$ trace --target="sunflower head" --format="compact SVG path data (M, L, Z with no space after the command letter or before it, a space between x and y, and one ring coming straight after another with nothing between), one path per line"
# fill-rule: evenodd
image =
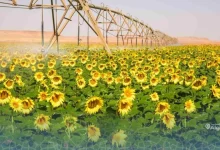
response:
M39 101L43 101L47 100L48 96L48 93L46 92L40 92L38 95L38 97Z
M112 145L116 145L117 147L120 146L124 146L126 143L125 138L126 140L127 136L124 132L125 131L121 130L120 131L114 134L112 138Z
M157 105L157 107L155 111L156 111L156 114L160 114L161 115L169 111L170 107L170 105L166 102L159 102Z
M88 131L88 139L94 142L97 142L100 136L101 136L100 129L99 128L94 126L95 125L89 125L87 129Z
M92 88L93 87L97 86L98 83L97 80L92 78L93 79L89 79L89 84Z
M20 99L16 98L13 97L10 101L9 103L10 107L14 110L13 111L17 112L21 112L22 108L22 102L21 104L22 101Z
M43 63L39 63L37 66L38 69L42 70L44 68L44 64Z
M187 112L188 113L194 112L196 109L194 102L191 100L189 100L185 102L185 109Z
M203 82L199 79L195 80L192 84L192 88L196 90L198 90L202 88L203 84Z
M157 93L158 92L155 92L150 95L152 101L159 101L159 97Z
M49 100L54 108L57 107L58 107L63 104L63 103L65 99L64 93L57 91L53 91L50 96L49 99Z
M99 97L94 96L94 97L89 98L86 103L85 108L86 106L85 112L89 114L95 114L96 113L102 108L103 104L103 100Z
M173 114L167 113L165 114L164 114L163 118L163 122L166 126L168 129L172 129L175 125L175 116Z
M120 101L119 99L118 108L118 112L123 116L127 114L128 114L129 110L130 111L133 104L131 100L127 99L121 99Z
M39 114L41 115L37 116L34 123L36 127L42 131L47 130L49 129L50 121L49 123L50 117L43 114Z
M4 81L6 77L5 73L0 72L0 82Z
M126 99L132 100L132 102L135 98L135 89L132 89L128 87L124 88L123 91L122 96Z
M81 79L77 79L77 86L81 89L85 87L86 86L86 82L84 78L79 78Z
M147 77L145 73L141 71L139 71L136 75L135 77L138 83L142 83L146 81L147 79Z
M0 90L0 104L2 105L8 103L12 97L11 94L11 92L7 90Z
M150 84L151 86L155 86L159 83L159 79L155 77L152 77L150 80Z
M77 118L72 116L66 116L64 119L64 121L65 125L70 132L74 132L76 128L76 126Z
M22 102L22 107L21 112L24 114L29 114L32 110L33 109L35 104L34 103L32 99L28 98L24 99L26 100L22 100L21 104Z
M57 85L58 85L62 83L62 77L58 75L56 75L52 77L51 80L52 84Z
M13 89L14 85L14 81L10 79L8 79L4 82L4 86L8 89Z
M128 76L127 76L123 78L123 85L126 86L130 85L131 83L131 78Z
M56 74L56 70L52 69L50 69L47 74L48 78L51 78L55 76Z
M36 72L34 76L36 81L39 82L39 81L43 81L44 77L45 77L43 73L41 72Z

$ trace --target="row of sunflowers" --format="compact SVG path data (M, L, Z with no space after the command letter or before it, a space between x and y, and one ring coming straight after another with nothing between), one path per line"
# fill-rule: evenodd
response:
M0 53L0 119L4 126L11 125L10 134L16 134L20 135L26 132L23 137L31 137L37 135L41 135L46 138L45 134L49 133L53 136L61 138L66 136L68 140L75 138L78 134L82 136L81 131L76 129L86 129L82 131L86 133L88 140L93 143L98 143L102 138L105 139L111 134L111 145L122 146L134 146L134 140L139 138L152 140L156 137L155 133L167 135L160 138L166 138L169 133L175 138L181 139L177 143L183 140L191 139L195 136L191 131L196 130L196 136L201 136L198 142L202 142L203 138L208 136L211 142L218 140L219 133L214 131L213 135L209 135L211 131L205 131L205 123L219 123L220 74L219 63L220 65L220 48L217 46L183 46L181 47L170 47L160 48L153 50L142 49L138 50L115 50L112 55L108 55L104 50L95 50L91 51L81 50L70 50L63 54L51 54L45 55L37 53L28 53L22 54L17 51L10 53L3 49ZM2 133L9 134L8 132L2 130ZM133 134L133 137L127 136ZM101 135L102 129L104 133Z

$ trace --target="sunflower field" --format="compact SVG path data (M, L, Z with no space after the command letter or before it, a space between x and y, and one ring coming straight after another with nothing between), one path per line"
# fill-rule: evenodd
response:
M61 54L21 53L17 50L10 52L0 45L0 149L61 149L159 149L197 149L203 147L207 149L220 149L220 46L190 46L162 47L151 50L147 48L136 50L114 50L111 56L104 50L99 49L89 50L70 49Z

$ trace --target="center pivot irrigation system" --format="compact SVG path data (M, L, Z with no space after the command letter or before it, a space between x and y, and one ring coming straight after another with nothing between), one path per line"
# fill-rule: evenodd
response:
M80 19L83 19L88 26L87 41L87 46L89 46L89 30L91 29L99 38L106 51L111 55L111 51L108 44L108 35L117 38L117 46L119 46L120 41L125 47L129 42L132 46L135 41L136 46L141 44L143 46L163 46L177 43L177 39L169 36L159 31L154 30L150 27L138 19L134 18L130 15L125 15L119 10L114 10L107 7L102 4L99 6L94 5L87 0L47 0L50 4L44 4L45 0L25 0L25 4L18 4L19 0L0 0L0 7L16 8L23 9L42 9L42 47L46 47L47 52L56 41L57 43L57 49L59 52L59 37L66 26L71 20L74 14L78 13L78 23ZM51 9L52 18L53 22L53 34L51 37L48 45L45 45L44 40L44 29L43 10L46 9ZM58 23L57 14L58 9L64 11ZM80 22L78 25L78 46L80 41Z

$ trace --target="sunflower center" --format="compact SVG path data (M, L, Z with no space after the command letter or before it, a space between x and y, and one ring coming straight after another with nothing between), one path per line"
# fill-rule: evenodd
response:
M163 112L166 107L164 105L160 105L159 108L160 112Z
M95 108L99 103L99 101L97 100L93 100L95 101L92 101L88 103L88 107L91 109Z
M91 136L95 136L96 132L96 129L93 127L89 127L89 133Z
M3 74L0 74L0 79L4 77Z
M96 84L96 80L93 79L89 82L91 82L91 84Z
M40 75L39 73L37 76L38 79L41 79L42 77L41 73Z
M59 77L55 77L52 79L56 82L60 81L60 78Z
M126 103L121 103L121 109L126 109L128 107L128 103L124 102Z
M48 96L44 93L42 94L41 95L41 99L45 100L47 97Z
M30 103L26 101L25 101L23 102L22 102L24 110L25 109L29 109L30 107Z
M125 80L125 84L126 83L130 82L130 79L129 78L125 78L124 82Z
M54 94L52 98L52 99L54 102L58 102L60 98L60 95L58 94Z
M0 99L4 99L8 98L9 95L7 91L2 91L0 94Z
M37 123L42 125L42 123L43 125L46 121L45 117L42 117L38 119Z
M156 81L156 79L154 77L151 81L153 82L151 83L155 83Z
M20 105L16 102L14 102L13 105L14 108L18 108L19 106Z
M6 83L7 86L12 86L13 82L12 80L8 80Z
M145 75L144 77L144 74L138 74L138 78L140 79L144 79Z
M202 82L200 81L196 81L194 84L194 86L198 87L202 85Z
M125 94L127 97L131 97L132 95L132 94L128 89L127 91L126 89Z

